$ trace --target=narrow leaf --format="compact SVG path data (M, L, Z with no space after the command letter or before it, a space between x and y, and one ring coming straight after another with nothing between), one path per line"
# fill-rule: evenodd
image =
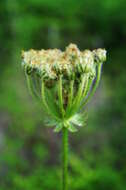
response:
M68 129L69 131L73 133L78 131L76 127L71 124L69 124Z
M58 124L54 129L54 132L58 133L59 132L62 130L63 125L62 124Z

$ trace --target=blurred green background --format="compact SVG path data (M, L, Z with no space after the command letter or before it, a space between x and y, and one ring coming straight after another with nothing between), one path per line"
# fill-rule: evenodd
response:
M87 106L88 114L88 119L87 126L81 129L78 133L70 135L69 180L69 185L71 190L124 190L126 187L126 105L125 101L126 95L126 70L125 66L126 52L126 0L35 0L0 0L0 190L60 190L61 168L61 148L61 134L55 134L52 129L46 128L43 124L43 114L39 105L30 96L26 84L24 73L21 67L21 49L27 50L31 48L37 49L46 48L59 48L63 49L70 43L76 43L81 50L87 48L92 49L102 47L107 48L107 61L104 65L100 85L94 97Z

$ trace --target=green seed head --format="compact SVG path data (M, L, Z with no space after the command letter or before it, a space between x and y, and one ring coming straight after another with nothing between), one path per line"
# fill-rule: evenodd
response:
M60 126L60 130L64 126L68 128L69 130L73 131L74 125L82 125L82 121L81 117L78 113L88 100L89 98L94 92L99 82L100 77L101 73L102 64L106 59L106 50L102 49L93 50L93 51L88 50L80 51L75 44L70 44L65 50L64 52L57 49L42 50L38 51L34 50L24 51L22 53L22 64L25 69L26 76L28 80L28 84L31 91L34 95L42 101L44 109L53 119L56 126ZM95 78L95 84L93 83ZM58 131L58 127L55 129Z

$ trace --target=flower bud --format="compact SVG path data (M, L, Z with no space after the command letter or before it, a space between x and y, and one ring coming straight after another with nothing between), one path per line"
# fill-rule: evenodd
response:
M102 62L102 63L106 61L106 50L104 49L99 49L101 48L97 49L93 51L94 57L94 61L98 62Z

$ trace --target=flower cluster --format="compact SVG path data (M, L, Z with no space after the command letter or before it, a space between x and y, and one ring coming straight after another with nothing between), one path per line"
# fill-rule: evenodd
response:
M88 50L80 51L75 44L70 44L64 52L57 49L53 49L36 51L31 49L30 51L22 52L22 64L25 69L26 75L28 80L28 84L30 89L34 95L42 100L43 106L48 114L53 118L53 125L57 125L56 130L59 131L63 126L67 127L71 131L76 131L74 125L83 125L81 117L78 113L95 91L98 85L100 79L102 64L106 59L106 50L102 49L93 50L93 51Z
M72 44L71 44L67 47L65 52L63 52L57 49L53 49L36 51L32 49L30 51L22 52L23 64L26 68L27 72L27 74L31 74L32 72L36 72L36 74L46 80L53 79L51 80L56 80L60 74L63 74L64 78L72 79L76 79L82 74L89 74L90 77L95 77L96 73L96 66L97 62L101 62L105 61L106 57L106 51L101 49L95 50L91 52L92 51L86 50L81 52L77 47L76 45Z

